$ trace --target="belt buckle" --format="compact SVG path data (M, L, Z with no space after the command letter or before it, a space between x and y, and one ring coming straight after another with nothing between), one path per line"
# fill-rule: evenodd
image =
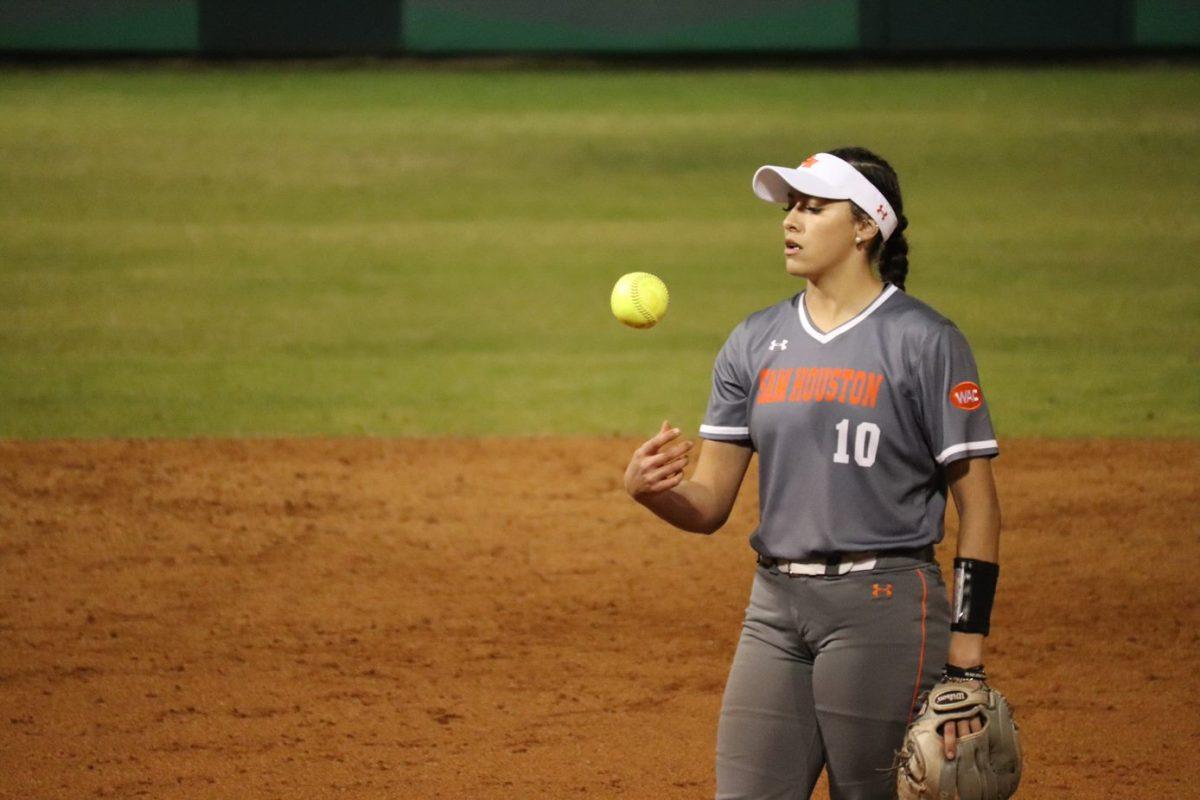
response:
M844 552L831 556L826 557L824 570L822 574L826 577L842 577L852 572L870 570L876 566L878 558L878 553L874 551L851 553Z

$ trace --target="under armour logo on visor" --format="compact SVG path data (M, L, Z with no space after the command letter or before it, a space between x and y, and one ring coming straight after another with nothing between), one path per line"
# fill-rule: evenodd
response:
M769 350L773 351L777 349L780 350L787 350L788 339L782 340L772 340L769 347Z
M880 215L881 219L886 219L888 216L888 212L884 208L882 204L877 207L876 213Z

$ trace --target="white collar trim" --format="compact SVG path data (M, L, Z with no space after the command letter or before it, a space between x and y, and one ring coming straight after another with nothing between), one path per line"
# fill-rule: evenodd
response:
M826 333L819 331L811 322L806 311L804 299L806 292L800 293L798 301L798 312L799 320L804 330L813 338L823 344L828 342L851 329L863 321L899 289L894 285L888 284L876 299L856 316Z

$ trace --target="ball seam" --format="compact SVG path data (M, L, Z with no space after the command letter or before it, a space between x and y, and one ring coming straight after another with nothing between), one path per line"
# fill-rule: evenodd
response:
M646 322L655 322L654 316L642 305L640 301L638 288L644 277L640 276L636 280L631 283L630 299L635 308L642 316Z

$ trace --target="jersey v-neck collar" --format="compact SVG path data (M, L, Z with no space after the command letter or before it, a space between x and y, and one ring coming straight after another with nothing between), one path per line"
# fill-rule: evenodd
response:
M814 339L823 344L827 343L842 334L853 328L864 320L898 290L895 285L887 284L878 297L869 305L854 317L839 325L827 332L821 332L810 320L805 307L804 297L807 292L801 292L797 301L799 321L804 330Z

